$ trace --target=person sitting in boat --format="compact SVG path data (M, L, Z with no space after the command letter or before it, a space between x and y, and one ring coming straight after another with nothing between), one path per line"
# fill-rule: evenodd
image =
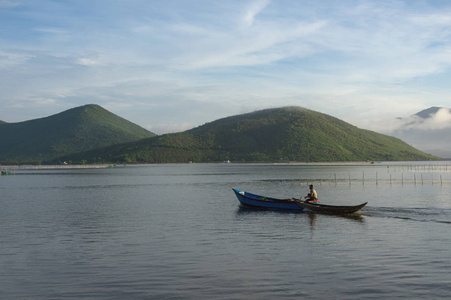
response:
M309 193L305 198L306 199L305 202L310 203L317 203L319 202L316 190L315 190L313 185L310 185L309 188L310 188L310 192Z

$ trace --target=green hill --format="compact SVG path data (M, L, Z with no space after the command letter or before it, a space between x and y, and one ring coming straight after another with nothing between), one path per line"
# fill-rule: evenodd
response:
M51 160L61 156L115 144L128 142L154 136L156 135L108 111L97 105L87 105L75 108L48 117L16 123L3 123L0 127L0 163L39 163L45 160Z
M62 158L77 163L83 162L94 163L108 162L119 163L173 163L200 162L217 162L228 160L235 162L313 161L354 161L377 160L428 160L437 158L417 150L398 139L367 130L363 130L331 116L299 107L284 107L286 108L270 109L221 119L181 133L169 134L125 144L99 149L84 153Z

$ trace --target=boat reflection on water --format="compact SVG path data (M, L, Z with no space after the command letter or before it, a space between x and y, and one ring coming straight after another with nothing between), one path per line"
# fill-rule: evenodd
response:
M237 215L252 214L274 214L272 213L279 214L291 214L289 215L296 214L302 214L302 212L301 211L291 210L275 209L277 208L271 209L273 208L254 208L241 205L239 205L236 211Z
M347 219L351 221L355 221L361 223L365 223L366 220L365 219L364 215L359 213L355 213L351 214L336 214L330 215L331 217L342 218Z
M319 220L319 223L321 219L329 218L344 219L362 224L366 223L365 215L360 213L346 214L320 214L308 211L297 211L274 209L260 209L252 208L240 205L237 209L236 214L237 216L252 215L256 215L261 214L263 218L265 214L266 215L273 214L285 215L289 214L290 215L296 214L302 217L308 217L311 230L314 230L316 225Z
M310 228L312 231L316 228L315 227L317 220L317 214L312 213L308 213Z

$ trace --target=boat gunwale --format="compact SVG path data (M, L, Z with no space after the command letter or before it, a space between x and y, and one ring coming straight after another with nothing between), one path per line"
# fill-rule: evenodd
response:
M296 203L296 199L291 198L283 199L268 197L250 193L232 188L241 205L248 207L262 209L278 210L295 211L301 211L304 209Z
M369 202L365 202L357 205L351 206L337 206L321 204L316 204L308 203L304 201L297 201L297 202L299 206L314 212L336 213L343 213L341 214L350 213L354 213L364 208L368 203Z
M250 193L244 191L236 190L238 189L233 189L235 193L245 198L250 199L254 201L264 202L277 203L297 203L295 202L299 200L294 198L281 199L263 196ZM258 198L256 197L262 197L265 199ZM241 194L242 191L245 194Z

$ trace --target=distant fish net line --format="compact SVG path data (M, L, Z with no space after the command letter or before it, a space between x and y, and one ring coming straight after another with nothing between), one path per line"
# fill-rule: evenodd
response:
M387 168L388 172L392 172L394 173L398 172L405 173L403 172L416 173L422 173L420 172L427 173L446 173L451 172L451 165L446 164L442 164L440 165L412 165L402 166L404 165L398 166L387 166Z
M385 174L380 175L378 172L372 173L362 172L361 177L355 177L350 174L346 177L340 176L333 174L326 178L313 178L280 180L281 185L287 184L293 187L298 186L308 186L312 184L316 186L329 185L377 185L381 184L398 185L417 185L421 186L428 185L447 185L451 184L451 174L418 173L400 173L395 176L390 173L389 175Z
M294 187L295 185L299 186L320 185L341 185L345 184L350 185L373 185L386 184L393 185L398 184L402 185L406 184L419 185L446 185L451 184L451 165L448 161L437 164L403 164L403 163L388 165L373 165L376 169L372 171L365 170L348 172L330 173L322 177L312 178L300 178L296 179L282 180L281 184L284 182L290 184ZM361 164L356 166L363 166Z
M111 168L117 165L105 164L97 164L75 165L71 165L20 165L16 166L12 165L4 165L0 166L0 171L4 173L9 173L9 175L15 175L15 171L30 170L53 170L76 169L96 169Z

